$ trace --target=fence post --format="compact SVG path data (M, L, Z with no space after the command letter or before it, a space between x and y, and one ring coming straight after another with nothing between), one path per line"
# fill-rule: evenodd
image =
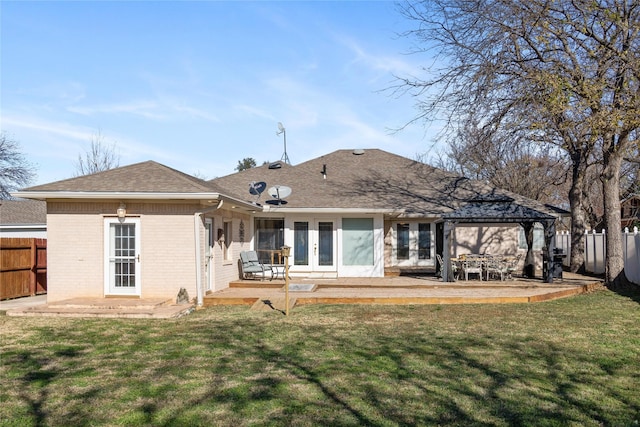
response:
M29 285L29 292L31 296L36 295L37 279L37 251L36 238L30 239L31 253L30 260Z

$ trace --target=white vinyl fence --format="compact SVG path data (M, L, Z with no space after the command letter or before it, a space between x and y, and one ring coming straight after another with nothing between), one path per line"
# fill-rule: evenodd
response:
M622 237L623 253L625 264L624 268L627 279L636 284L640 284L640 234L637 227L634 227L633 232L626 229L622 232ZM606 241L604 229L601 233L591 232L587 232L585 236L585 265L586 271L597 274L601 274L605 272ZM571 247L571 235L567 232L563 232L556 235L556 247L563 249L566 254L569 255ZM569 266L569 256L564 259L565 266Z

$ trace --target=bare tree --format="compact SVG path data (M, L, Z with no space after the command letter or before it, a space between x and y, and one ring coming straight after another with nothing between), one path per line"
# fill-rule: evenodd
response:
M599 161L602 167L599 178L603 184L605 225L611 232L607 234L606 283L612 288L624 282L621 236L616 231L620 225L620 174L622 161L630 146L637 145L637 130L640 126L640 4L635 0L427 0L406 3L402 9L404 15L418 23L417 29L408 33L437 53L441 69L430 69L426 78L407 77L399 80L398 87L419 98L420 113L414 120L429 119L433 114L444 112L452 125L459 117L476 116L493 126L520 130L528 133L531 140L546 144L554 144L566 151L571 161L572 184L569 194L572 216L573 248L581 248L584 234L584 191L586 171L591 161ZM575 254L572 250L572 269L577 268Z
M115 143L108 144L99 132L92 137L90 148L83 154L78 155L78 160L75 166L75 176L79 176L91 174L119 167L120 156L116 152L116 147Z
M494 186L546 203L558 205L569 205L566 191L569 165L565 157L557 149L541 150L539 145L531 142L518 132L507 132L502 129L495 129L481 126L476 120L465 123L447 142L448 148L444 154L446 160L441 156L434 165L452 171L464 176L489 183Z
M0 199L11 199L10 192L26 186L34 179L36 175L34 166L26 160L24 156L21 152L19 143L9 138L4 132L0 132Z

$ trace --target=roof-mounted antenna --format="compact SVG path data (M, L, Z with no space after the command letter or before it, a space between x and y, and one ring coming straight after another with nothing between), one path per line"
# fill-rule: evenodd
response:
M284 138L284 152L282 158L281 156L281 160L288 164L292 164L291 163L287 154L286 141L286 130L281 122L278 122L278 127L279 131L276 132L276 135L280 135L283 134Z

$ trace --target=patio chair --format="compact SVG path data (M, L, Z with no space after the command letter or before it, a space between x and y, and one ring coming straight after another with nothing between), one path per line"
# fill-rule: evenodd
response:
M514 258L508 261L507 262L506 271L507 269L507 278L511 280L513 280L514 279L512 275L517 270L519 262L522 257L522 254L517 254Z
M242 279L256 279L260 273L262 281L266 278L266 272L271 272L271 278L273 278L273 273L272 269L270 265L260 263L256 251L242 251L240 254L240 259L241 273Z
M506 277L508 277L508 271L507 269L508 265L506 260L500 257L494 257L487 259L485 266L486 276L486 280L489 281L491 276L497 277L499 275L501 281L505 280Z
M469 281L469 274L478 274L479 280L483 281L482 280L483 266L483 262L481 258L468 256L465 259L462 264L463 271L465 275L465 280Z
M442 257L440 254L436 254L436 259L438 264L437 271L436 275L439 277L442 277L442 273L444 265L444 262ZM451 263L452 272L454 279L457 279L459 270L458 269L458 265L454 262Z

